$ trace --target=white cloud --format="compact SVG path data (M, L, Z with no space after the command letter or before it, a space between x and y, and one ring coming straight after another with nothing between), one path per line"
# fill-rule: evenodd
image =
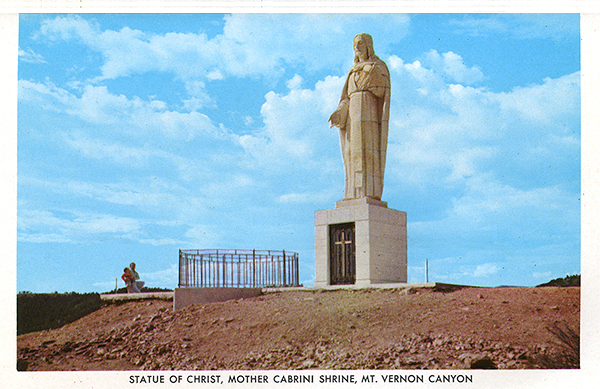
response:
M472 36L477 36L486 35L490 33L499 33L501 34L510 32L511 26L506 21L496 17L469 17L471 16L459 19L454 19L449 22L450 25L455 27L457 32L461 34L466 34Z
M564 127L566 120L572 121L574 116L579 116L580 112L580 91L581 87L580 82L580 73L576 72L556 79L546 78L543 80L543 84L516 88L509 93L502 93L495 95L490 95L500 106L502 109L520 114L523 119L531 121L540 125L547 126L551 125Z
M27 50L20 49L18 50L18 54L19 60L30 63L47 63L44 59L42 55L39 54L34 52L31 48L27 48Z
M34 233L19 232L17 240L21 242L38 243L73 243L72 238L58 233Z
M420 242L432 241L447 242L460 241L465 251L470 247L501 249L508 258L512 252L519 252L530 247L533 242L539 245L543 242L551 242L567 240L572 236L577 236L579 230L578 193L571 193L558 187L523 189L514 188L489 175L480 177L472 177L466 180L467 186L465 192L451 200L450 205L438 220L410 222L408 228L413 238ZM474 259L484 257L485 254L470 256ZM511 260L514 264L523 261L517 258ZM529 261L535 255L527 255Z
M547 271L545 272L535 272L531 275L535 278L542 279L548 279L551 277L552 273L551 271Z
M344 80L337 77L328 77L323 81L318 81L313 89L290 89L286 95L269 92L265 97L265 102L262 106L261 111L264 127L260 132L250 135L243 135L238 138L238 142L252 157L252 165L259 166L269 166L275 170L287 168L291 165L301 166L305 169L312 169L317 165L327 168L328 158L334 157L337 161L339 151L337 130L328 128L327 117L335 110Z
M160 111L164 111L167 107L167 105L165 102L157 100L151 100L149 104L150 108Z
M170 267L166 269L153 272L139 271L140 277L146 284L146 286L157 285L177 285L178 281L179 273L178 264L174 264L172 263ZM137 269L142 270L138 265Z
M114 204L137 206L146 208L151 207L158 207L163 208L166 204L181 203L183 198L170 192L168 188L153 183L136 185L130 182L125 184L107 183L95 183L75 181L71 181L64 185L64 189L70 191L70 193L91 198L97 200ZM171 190L176 192L176 187Z
M452 82L468 85L476 84L484 79L484 75L477 66L469 67L466 66L461 56L452 52L446 52L441 55L435 50L431 50L424 56L423 64L435 70L446 77Z
M33 242L78 242L86 239L86 237L101 234L110 234L124 237L128 237L140 231L141 225L138 220L128 217L121 217L107 214L73 213L67 216L71 217L59 217L48 211L26 210L19 210L17 220L17 225L19 232L19 240ZM56 231L49 233L39 233L35 231L41 228Z
M401 71L404 67L404 62L401 58L396 55L391 55L388 60L387 64L390 70Z
M310 204L311 203L320 203L335 198L336 194L330 190L317 193L289 193L279 196L277 199L278 202L283 203L301 204L304 203Z
M67 227L73 228L77 230L94 234L101 233L114 233L118 234L127 233L131 233L139 231L141 226L138 220L129 217L125 217L110 215L82 214L72 220L71 224L67 222Z
M116 95L109 92L106 86L96 86L88 85L84 87L82 95L78 97L66 90L55 86L49 83L42 84L21 80L19 84L19 100L39 104L44 108L58 111L62 111L91 123L104 126L111 126L115 130L122 131L128 134L144 138L153 133L160 134L171 139L177 139L192 140L200 134L215 137L223 136L223 131L212 123L209 117L204 114L194 111L187 113L165 110L165 103L157 100L145 101L136 97L129 99L123 95ZM188 101L188 108L195 104Z
M143 239L139 239L139 242L143 244L148 244L153 246L172 245L172 246L185 244L185 241L179 240L180 239L166 238L159 238L145 239L141 238Z
M229 174L220 178L207 183L202 187L202 193L209 198L223 198L224 196L233 192L239 192L250 191L252 187L256 187L256 182L254 178L246 174L242 174L238 172L230 172Z
M105 159L110 159L117 163L121 164L125 163L129 165L139 165L148 161L151 157L155 156L155 152L145 149L127 146L121 143L110 143L104 140L89 138L80 133L63 136L63 140L67 145L76 150L84 156L91 158L104 160Z
M254 119L249 115L245 116L244 116L243 120L245 125L248 126L252 125L254 123Z
M529 164L536 158L540 162L544 159L549 165L561 166L565 147L575 150L578 146L578 136L580 125L580 76L578 72L555 79L545 79L543 84L517 88L509 93L494 93L482 88L452 84L443 81L442 69L428 69L418 62L403 65L403 60L393 60L398 66L392 69L392 92L395 98L392 104L387 173L406 184L418 186L427 180L444 181L458 185L471 176L484 174L494 165L498 168L509 163L516 164L528 159ZM511 169L509 174L518 175L520 171Z
M283 74L283 64L305 64L308 70L337 67L347 64L351 56L352 49L349 39L373 23L378 24L379 35L373 36L377 46L384 49L391 43L398 42L408 33L409 17L401 14L385 15L385 24L381 22L382 15L372 14L361 15L347 14L236 14L224 16L225 26L222 34L210 39L204 34L182 33L150 34L125 27L119 31L107 30L101 31L99 26L77 16L61 16L44 21L37 37L53 40L78 40L93 50L101 53L104 60L101 70L102 74L95 78L95 82L154 71L169 72L187 85L208 80L221 80L228 77L263 76L273 79ZM204 99L204 85L200 83L195 87L188 87L189 96ZM349 56L340 57L339 47L346 47ZM331 28L331 19L336 19L335 28ZM310 36L319 36L318 42ZM265 23L271 27L265 30Z
M294 77L286 82L286 86L290 89L298 89L301 87L303 80L303 79L300 75L296 74L295 73Z
M476 167L479 161L488 159L497 153L495 148L491 147L474 147L469 149L458 150L455 155L449 155L449 162L451 165L451 173L447 178L448 181L453 182L460 180L461 181L466 178L474 175L477 171Z
M496 266L495 265L490 263L485 263L487 264L478 265L473 273L473 277L487 277L497 273L497 272L501 269Z

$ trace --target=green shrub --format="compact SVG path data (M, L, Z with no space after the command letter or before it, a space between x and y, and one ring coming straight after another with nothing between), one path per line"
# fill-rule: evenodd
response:
M535 367L547 369L580 369L580 336L576 331L572 329L565 323L562 324L562 328L555 322L552 327L545 328L556 337L560 341L562 348L559 352L552 354L543 353L530 358L529 361Z
M57 328L72 322L101 308L104 305L98 293L92 293L80 294L72 292L60 294L56 293L40 294L36 294L28 292L22 292L17 295L17 335L38 331Z
M553 286L565 287L576 286L580 286L580 275L571 275L573 276L568 276L564 278L559 278L555 279L543 284L537 285L538 287Z

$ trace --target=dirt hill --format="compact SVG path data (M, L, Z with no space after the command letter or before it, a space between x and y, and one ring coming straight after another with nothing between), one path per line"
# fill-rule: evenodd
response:
M509 369L577 367L579 362L580 287L546 287L542 288L463 288L455 291L424 289L377 289L320 291L297 291L270 293L254 298L220 303L194 305L176 312L172 311L172 302L156 300L111 304L61 328L22 335L17 338L19 370L165 370L338 369L443 369L488 368Z

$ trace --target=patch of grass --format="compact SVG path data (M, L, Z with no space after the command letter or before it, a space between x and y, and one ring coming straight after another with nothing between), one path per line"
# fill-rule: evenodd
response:
M61 327L93 312L99 309L104 305L98 293L91 293L81 294L73 292L60 294L56 293L38 294L26 292L22 292L17 295L17 335L33 332L57 328Z
M580 368L580 336L566 324L563 324L562 328L555 322L552 327L546 327L547 330L555 336L561 342L562 346L561 352L553 354L540 354L530 359L530 361L533 365L548 369L576 369Z

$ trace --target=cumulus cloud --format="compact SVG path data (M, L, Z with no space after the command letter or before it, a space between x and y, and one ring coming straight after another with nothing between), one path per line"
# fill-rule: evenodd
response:
M297 74L295 74L294 77L286 82L286 86L290 89L298 89L300 88L303 81L303 78Z
M56 86L50 83L43 84L20 80L19 85L19 100L26 102L34 102L40 104L43 108L55 111L63 111L72 116L77 117L87 122L104 126L109 126L123 132L141 137L146 137L151 133L157 133L172 139L181 139L190 140L200 134L218 137L222 134L222 130L214 125L208 116L197 111L183 112L166 110L166 103L155 100L146 101L137 97L129 98L123 95L112 94L106 86L86 85L80 97L67 90Z
M17 221L17 225L19 232L19 240L38 243L45 242L67 242L72 243L84 241L87 238L100 234L107 234L125 237L129 237L139 232L141 225L136 219L105 214L78 213L67 215L60 217L49 211L27 210L21 210L18 215ZM41 229L53 231L51 232L40 233L35 230Z
M580 111L581 101L580 94L581 86L580 84L581 80L580 73L576 72L556 79L546 78L543 80L543 84L524 87L518 87L509 93L500 93L493 96L494 100L499 104L501 109L517 113L525 120L532 121L537 124L545 126L560 126L561 128L569 124L566 120L572 121Z
M542 84L516 88L510 92L495 93L482 88L444 81L446 71L440 66L429 68L419 62L407 63L396 57L392 61L392 89L403 91L394 94L395 99L392 103L388 170L402 182L418 185L427 177L432 177L459 185L472 175L485 173L495 162L497 167L510 163L515 164L522 163L526 155L530 163L537 157L540 162L545 158L561 158L565 152L558 152L561 147L571 143L576 149L580 123L580 76L578 72L553 79L545 79ZM554 150L554 157L550 156L551 152L538 153L544 150ZM554 166L564 165L563 160L555 162ZM512 169L510 174L519 174Z
M177 285L179 275L179 271L178 264L172 263L169 268L152 272L148 272L140 271L140 278L146 282L146 285Z
M468 85L476 84L483 80L484 76L480 69L477 66L467 67L464 62L461 56L452 52L447 52L440 55L436 50L431 50L424 57L423 63L440 74L448 78L450 82Z
M283 72L284 64L302 63L310 70L335 67L341 68L351 57L352 48L348 40L372 23L378 23L382 15L318 14L237 14L224 16L225 24L222 34L210 39L203 33L179 33L151 34L126 27L118 31L103 30L96 24L77 16L60 16L44 21L37 35L37 39L64 40L77 40L102 55L104 61L101 67L101 74L94 78L95 82L154 71L173 73L176 78L184 82L191 96L204 100L204 86L201 82L194 87L190 85L207 80L221 80L230 76L241 77L252 76L279 77ZM390 43L398 42L407 34L410 21L408 16L399 14L387 16L385 25L390 25L388 32L384 27L379 36L374 37L379 47L386 49ZM349 55L343 58L338 55L340 45L346 45ZM336 29L330 29L331 23L323 23L324 19L336 19ZM269 19L270 28L264 29L265 18ZM319 42L312 41L311 36L319 36ZM396 23L390 23L390 16Z
M499 268L493 264L489 263L485 263L487 264L478 265L473 273L473 277L486 277L492 275L496 273L501 269Z
M328 128L327 119L330 113L335 109L344 80L337 77L329 77L322 81L317 82L313 89L294 88L289 90L287 94L280 94L270 91L265 97L265 102L260 109L264 125L261 131L251 135L244 135L237 138L240 144L253 159L253 164L258 166L271 165L273 169L278 169L295 164L309 169L316 164L326 167L334 149L337 154L337 130Z

